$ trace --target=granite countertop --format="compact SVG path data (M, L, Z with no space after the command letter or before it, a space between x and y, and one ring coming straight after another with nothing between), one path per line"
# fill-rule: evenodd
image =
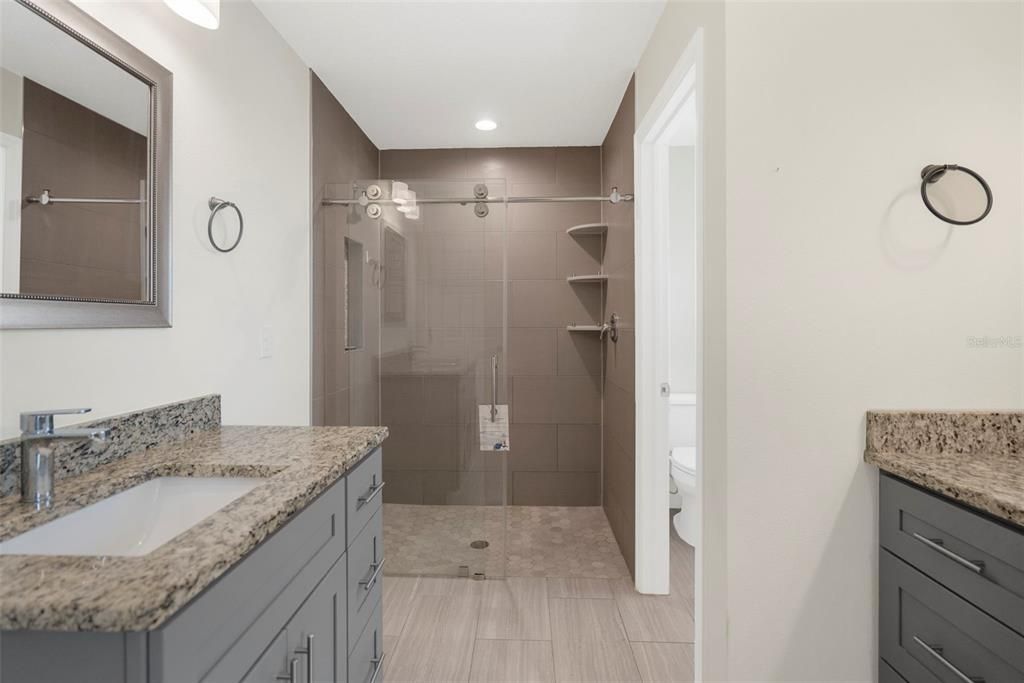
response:
M868 412L865 460L884 471L1024 528L1024 412L886 412Z
M161 445L56 483L56 505L49 511L35 512L14 496L0 497L0 542L23 532L150 479L161 476L234 476L265 477L270 479L149 554L141 557L53 556L0 555L0 630L115 631L143 631L157 628L350 469L388 436L387 427L231 427L209 429L182 441Z

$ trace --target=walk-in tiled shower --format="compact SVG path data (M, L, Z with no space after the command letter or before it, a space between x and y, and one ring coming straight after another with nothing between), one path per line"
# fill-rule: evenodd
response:
M602 445L603 325L606 315L602 215L601 148L380 150L377 172L344 180L327 171L317 210L323 253L320 336L324 424L385 424L391 431L384 450L385 542L391 574L504 576L559 571L568 576L618 577L629 573L602 510ZM591 197L590 201L507 203L506 197ZM582 224L594 228L570 233L568 229ZM507 437L508 450L494 447Z

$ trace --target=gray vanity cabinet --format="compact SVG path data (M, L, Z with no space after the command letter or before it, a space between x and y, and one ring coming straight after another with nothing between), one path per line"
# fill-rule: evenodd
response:
M376 677L382 657L381 590L383 557L380 495L375 494L381 484L381 455L379 447L160 627L152 631L135 633L66 633L14 631L1 633L0 680L4 683L80 682L127 683L275 683L294 677L293 683L348 683L350 668L359 674L351 683L366 683ZM350 505L348 490L367 500L359 505ZM356 525L349 523L355 511Z
M960 683L982 680L986 683L1021 683L1024 673L1024 530L988 517L944 498L883 474L880 485L879 620L880 682Z

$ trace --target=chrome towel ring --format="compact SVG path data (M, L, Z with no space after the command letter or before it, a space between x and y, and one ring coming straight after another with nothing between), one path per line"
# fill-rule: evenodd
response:
M991 212L993 205L993 194L989 185L980 174L966 167L955 164L927 165L920 173L922 179L920 191L922 199L927 209L937 218L951 224L961 226L972 225L981 221ZM968 177L968 184L964 185L962 180L950 183L950 190L944 191L939 180L947 180Z
M208 222L208 237L212 246L219 252L226 253L233 251L238 245L242 239L244 227L244 221L243 216L239 208L232 202L215 197L210 197L208 204L211 212ZM213 235L213 221L218 212L225 207L230 207L237 213L239 225L237 237L234 243L230 247L224 248L217 244Z

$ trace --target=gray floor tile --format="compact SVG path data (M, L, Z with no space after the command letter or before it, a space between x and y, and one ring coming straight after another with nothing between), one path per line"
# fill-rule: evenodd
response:
M634 657L644 683L684 683L693 681L694 671L693 645L689 644L667 643L631 643Z
M477 631L477 639L551 640L551 631L548 610L547 582L544 578L510 577L503 581L487 581L483 593Z
M645 595L637 593L631 580L621 580L612 583L615 598L629 641L692 643L694 638L693 616L685 599L680 596L667 596Z
M475 645L470 678L470 683L555 683L555 676L552 644L548 641L488 640L478 640Z
M613 642L586 641L555 645L554 655L557 683L617 683L640 682L641 678L629 644L625 642Z
M549 607L553 640L557 642L604 641L627 641L626 633L615 600L599 599L559 599L549 599Z
M608 579L574 578L547 578L549 598L602 598L609 599L614 597Z

